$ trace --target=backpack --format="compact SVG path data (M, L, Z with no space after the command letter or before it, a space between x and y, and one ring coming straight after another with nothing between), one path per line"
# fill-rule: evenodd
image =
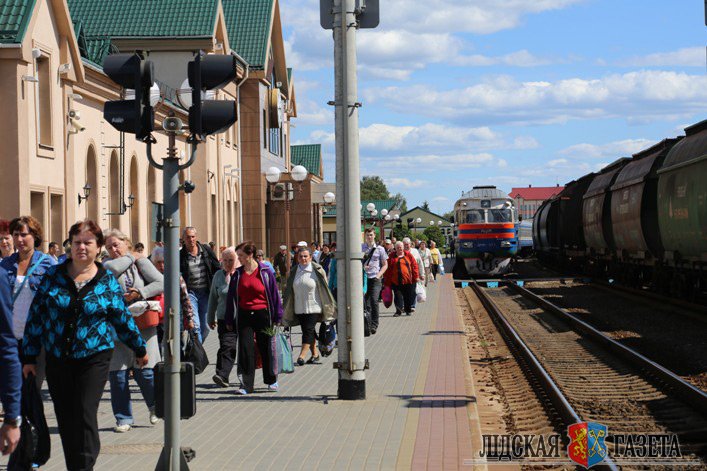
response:
M329 323L321 322L318 337L320 354L325 357L329 356L333 351L336 345L337 334L336 329L336 320Z

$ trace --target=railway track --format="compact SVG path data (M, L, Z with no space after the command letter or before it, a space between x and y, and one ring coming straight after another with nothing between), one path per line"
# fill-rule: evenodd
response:
M604 465L615 470L618 463L623 469L656 469L657 465L667 469L673 467L664 459L642 460L635 456L627 456L622 438L650 434L678 437L682 457L666 459L681 463L680 469L704 469L707 464L707 395L665 369L634 353L626 353L626 348L557 308L549 305L539 306L540 299L528 299L532 294L520 287L505 287L489 290L474 283L472 288L495 320L522 360L527 375L532 377L531 381L542 385L543 395L551 400L554 413L560 416L564 428L576 422L596 422L607 426L609 435L609 457L617 456L617 464L607 460Z

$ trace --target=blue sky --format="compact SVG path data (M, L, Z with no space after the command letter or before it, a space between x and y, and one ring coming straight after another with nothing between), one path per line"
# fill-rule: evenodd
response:
M378 29L358 30L358 78L360 109L361 175L380 175L391 191L405 194L410 208L427 199L433 212L449 211L459 195L477 184L493 184L508 192L512 187L561 185L624 156L629 156L665 138L682 134L682 128L707 118L707 76L704 2L694 0L442 0L381 0L381 23ZM334 95L333 42L331 33L319 27L319 0L281 0L288 66L293 67L298 107L292 138L294 144L323 143L326 181L334 182L334 113L326 104Z

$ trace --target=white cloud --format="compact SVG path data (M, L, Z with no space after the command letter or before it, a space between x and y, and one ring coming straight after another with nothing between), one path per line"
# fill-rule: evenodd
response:
M477 54L465 56L466 55L459 55L452 60L452 64L463 66L486 66L501 65L521 67L533 67L553 63L549 59L537 57L525 49L500 56L489 56Z
M495 161L494 155L487 153L483 153L473 154L446 155L431 154L417 155L402 155L391 157L367 156L366 160L377 166L380 173L388 175L386 172L395 172L396 175L402 171L406 172L411 170L420 171L460 171L466 169L477 168L488 165L492 165Z
M439 90L427 85L399 87L371 88L363 92L366 101L385 104L397 112L421 114L466 122L505 123L535 123L542 124L563 123L571 119L618 117L644 122L702 112L707 106L707 80L704 76L668 71L643 71L615 74L598 79L571 78L554 82L540 81L519 82L508 76L493 77L466 88L449 90Z
M705 47L696 47L682 48L676 51L656 53L638 57L633 57L621 62L620 65L638 67L646 67L655 66L659 67L672 66L699 67L705 67L706 59L706 54Z
M558 152L562 155L574 158L618 158L624 156L629 156L648 148L656 142L645 139L625 139L627 140L616 141L600 145L586 143L582 143L570 146ZM556 161L551 161L550 164L553 162L567 162L564 158Z
M449 198L441 196L437 196L432 198L431 199L432 202L436 202L449 201Z
M412 188L419 188L424 186L428 183L423 180L411 180L407 178L387 178L383 181L385 181L386 185L393 187Z

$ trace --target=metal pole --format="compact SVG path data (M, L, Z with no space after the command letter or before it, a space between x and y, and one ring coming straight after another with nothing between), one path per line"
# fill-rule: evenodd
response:
M285 229L286 235L285 235L287 250L286 262L288 272L291 268L292 264L290 253L291 242L290 239L290 207L289 203L290 193L290 183L285 182Z
M363 327L362 257L360 231L360 210L358 116L356 62L356 35L355 0L335 0L333 29L335 45L336 111L336 158L337 194L344 198L337 198L337 243L338 272L338 324L339 332L338 361L334 366L339 369L338 398L348 400L362 400L366 396L364 371L366 367Z
M169 145L167 158L163 159L163 169L164 237L165 243L164 260L165 264L164 283L164 298L168 324L164 352L165 383L164 396L165 411L164 416L164 447L156 468L159 471L167 471L188 470L188 466L180 447L180 406L181 402L180 391L180 374L181 364L180 353L179 302L180 298L179 277L179 230L180 226L179 209L179 159L177 151L175 133L169 133Z

